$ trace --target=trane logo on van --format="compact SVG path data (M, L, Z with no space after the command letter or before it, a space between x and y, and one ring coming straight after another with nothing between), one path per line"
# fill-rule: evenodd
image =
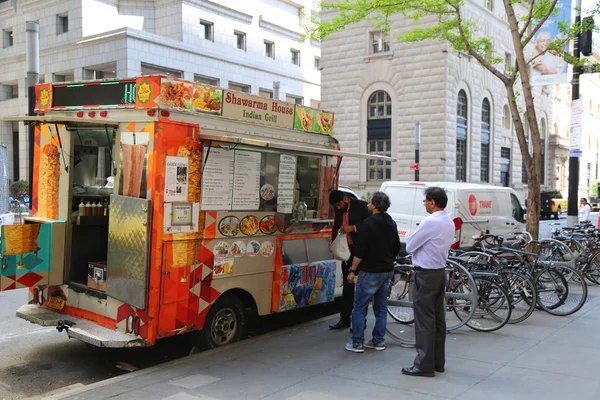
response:
M491 209L492 207L492 200L480 200L478 201L476 197L472 194L469 197L469 210L472 216L476 215L478 211L479 208L484 209Z

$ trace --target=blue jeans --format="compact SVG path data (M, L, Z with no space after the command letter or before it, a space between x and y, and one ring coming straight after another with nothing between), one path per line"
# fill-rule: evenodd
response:
M354 301L354 306L352 314L352 343L364 343L365 318L370 300L373 299L373 310L376 318L376 322L372 334L373 343L379 343L383 342L386 329L387 315L387 300L390 281L394 272L372 273L360 271L356 285Z

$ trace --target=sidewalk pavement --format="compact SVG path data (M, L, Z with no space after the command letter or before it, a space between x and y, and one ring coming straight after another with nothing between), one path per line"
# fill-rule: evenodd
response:
M485 399L562 400L570 398L581 400L600 400L600 287L590 286L588 301L580 311L569 317L556 317L539 310L521 324L509 325L494 333L480 333L465 327L447 336L447 360L445 373L436 373L436 378L410 377L401 374L401 368L412 365L416 350L402 347L388 340L386 351L366 350L362 355L344 351L344 345L349 338L349 331L330 331L327 325L336 320L333 316L180 359L169 363L138 371L46 398L55 399L198 400L268 399L305 400L381 399L425 400L444 399L475 400ZM371 311L367 335L374 325Z

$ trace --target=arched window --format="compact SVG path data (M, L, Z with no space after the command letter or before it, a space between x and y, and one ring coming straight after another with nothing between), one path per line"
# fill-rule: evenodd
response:
M554 135L559 135L559 130L558 123L555 123L554 126Z
M390 95L384 91L376 91L369 97L368 104L367 139L367 153L389 156L391 156L391 122L392 104ZM368 160L367 167L367 180L371 181L386 180L391 179L391 162L380 160Z
M467 174L467 134L468 130L467 126L468 106L468 102L466 94L464 90L459 91L457 101L457 127L456 162L456 180L465 182Z
M391 118L392 107L391 103L391 99L388 93L384 91L378 91L373 93L369 99L369 119L384 118Z
M502 125L504 129L510 129L510 111L508 105L505 105L503 108Z
M482 105L481 124L481 161L480 178L481 182L489 182L490 168L490 143L491 111L489 99L484 98Z
M545 151L546 127L546 121L543 117L541 120L540 127L541 150L541 157L540 180L540 184L543 185L545 184L545 172L546 168Z

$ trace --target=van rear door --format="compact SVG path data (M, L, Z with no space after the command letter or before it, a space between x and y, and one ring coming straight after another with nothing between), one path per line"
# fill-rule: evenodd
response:
M389 185L382 188L382 191L388 195L391 201L391 205L388 212L397 224L398 232L401 242L405 243L406 239L415 227L413 223L413 213L416 199L417 189L416 187L404 186L393 186Z

